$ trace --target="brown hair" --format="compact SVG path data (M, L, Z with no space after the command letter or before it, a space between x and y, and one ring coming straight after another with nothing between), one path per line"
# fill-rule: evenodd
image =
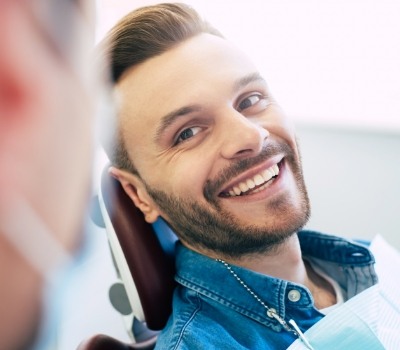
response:
M130 68L143 62L153 57L161 54L188 39L202 33L207 33L222 37L218 31L201 18L197 12L188 5L177 3L165 3L156 5L143 7L133 11L120 20L108 34L100 46L103 58L110 66L112 83L116 84L119 80ZM105 142L104 147L113 165L139 175L128 155L121 132L116 124L116 131L111 142Z

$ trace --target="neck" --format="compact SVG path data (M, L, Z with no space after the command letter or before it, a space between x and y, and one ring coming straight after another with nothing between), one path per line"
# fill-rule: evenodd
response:
M324 308L333 305L336 301L336 297L333 288L330 283L316 273L309 264L304 262L302 258L301 248L297 234L294 234L274 249L266 253L258 254L235 259L222 257L206 251L205 255L214 258L220 258L231 264L243 267L256 272L303 285L309 289L313 296L317 308Z
M226 261L232 264L240 266L259 273L305 285L307 281L307 271L304 263L302 259L302 255L300 245L297 234L295 234L273 249L266 253L249 256L238 259L227 259Z

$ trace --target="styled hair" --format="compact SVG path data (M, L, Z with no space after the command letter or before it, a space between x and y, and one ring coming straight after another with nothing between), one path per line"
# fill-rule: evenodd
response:
M114 26L100 45L103 60L109 64L111 83L116 84L129 69L153 57L158 56L190 38L203 33L207 33L222 37L218 31L201 18L195 10L186 4L176 3L165 3L156 5L143 7L131 12L123 18ZM115 130L114 135L108 135L108 141L103 144L106 152L112 164L117 167L140 175L127 154L118 119L115 124Z

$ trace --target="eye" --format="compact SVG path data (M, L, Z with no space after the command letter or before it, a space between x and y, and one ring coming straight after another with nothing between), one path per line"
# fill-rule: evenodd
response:
M202 128L200 127L192 127L190 128L184 129L178 136L178 137L176 140L175 144L178 144L191 138L201 131Z
M264 108L266 106L266 97L262 95L257 93L258 94L255 94L248 96L241 101L238 106L238 109L240 112L245 110L256 105L260 102L264 101L265 103L263 103L260 107Z

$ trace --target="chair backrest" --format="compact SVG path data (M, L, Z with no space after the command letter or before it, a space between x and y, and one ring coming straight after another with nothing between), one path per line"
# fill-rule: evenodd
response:
M119 182L110 175L106 166L103 172L101 182L101 189L99 195L99 202L112 252L118 271L125 286L129 300L136 318L140 321L145 321L150 330L161 330L165 325L172 309L172 296L175 285L174 278L174 270L173 247L177 238L163 222L159 222L154 227L146 222L141 212L126 194Z
M154 349L155 343L155 339L152 338L140 344L127 344L120 341L116 339L103 334L98 334L84 341L78 346L77 350L150 350Z

